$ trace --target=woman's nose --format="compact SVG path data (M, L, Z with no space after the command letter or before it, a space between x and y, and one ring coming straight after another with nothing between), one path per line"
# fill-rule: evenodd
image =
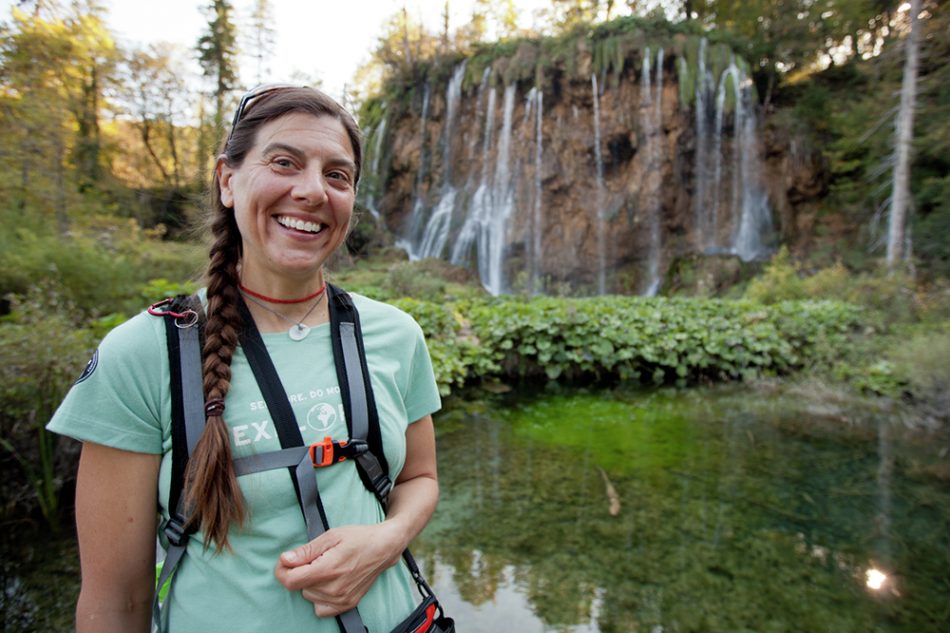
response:
M295 184L292 194L294 199L304 203L310 207L319 207L328 200L327 187L324 176L321 172L304 171L300 176Z

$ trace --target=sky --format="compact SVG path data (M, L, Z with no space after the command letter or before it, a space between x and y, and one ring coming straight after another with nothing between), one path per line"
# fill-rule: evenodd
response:
M444 0L349 0L330 2L326 0L271 0L276 44L273 58L267 63L271 71L265 79L265 83L291 81L295 72L320 80L325 91L338 98L342 95L344 85L351 81L358 66L368 60L386 21L405 5L416 18L420 18L430 31L440 32ZM107 22L120 44L128 47L162 41L178 44L193 73L199 73L193 54L194 47L206 24L202 9L208 0L105 0ZM454 30L470 19L473 0L450 0L450 29ZM543 0L516 0L523 25L530 26L534 10L549 4ZM242 60L241 80L246 88L257 83L256 63L249 57ZM233 0L238 24L247 23L251 14L252 0ZM16 0L0 0L4 19ZM250 28L244 30L250 36Z

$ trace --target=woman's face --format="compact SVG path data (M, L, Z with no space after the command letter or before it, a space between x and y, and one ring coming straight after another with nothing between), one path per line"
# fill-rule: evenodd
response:
M322 265L345 239L355 200L355 167L353 147L341 122L330 116L315 116L305 113L293 112L260 126L254 144L239 168L230 167L220 159L217 166L222 204L233 208L243 244L241 271L242 283L253 289L264 289L288 280L311 282L318 278Z

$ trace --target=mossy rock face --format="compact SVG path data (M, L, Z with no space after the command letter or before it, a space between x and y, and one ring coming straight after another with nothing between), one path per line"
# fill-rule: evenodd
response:
M736 286L751 277L758 268L757 264L744 262L736 255L687 255L675 258L668 269L662 288L662 294L707 297L719 296L732 287Z

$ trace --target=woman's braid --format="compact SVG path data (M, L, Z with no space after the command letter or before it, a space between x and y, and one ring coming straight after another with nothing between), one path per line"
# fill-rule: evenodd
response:
M207 277L208 316L204 331L203 361L204 391L206 401L225 398L230 388L232 358L238 343L238 332L243 322L237 307L239 302L237 263L241 253L240 236L232 214L226 211L218 214L211 228L215 241L211 248ZM228 548L228 528L231 523L243 523L245 509L233 465L228 427L222 413L207 416L207 427L189 460L186 476L188 500L193 510L192 521L200 522L206 547L213 541L221 548Z

